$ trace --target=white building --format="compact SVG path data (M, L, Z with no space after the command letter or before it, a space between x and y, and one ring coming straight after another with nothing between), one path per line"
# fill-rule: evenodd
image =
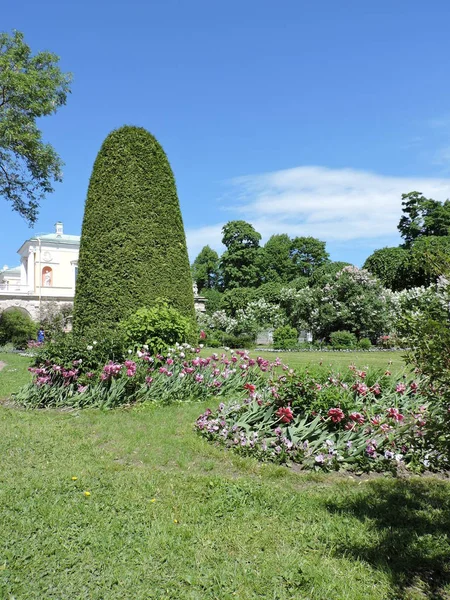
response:
M13 268L4 267L0 274L0 313L10 308L18 308L27 312L35 321L39 321L46 302L61 305L73 304L78 266L80 236L64 234L62 222L56 222L54 233L33 236L22 244L18 251L20 258L20 265ZM205 312L205 298L199 297L194 287L195 303L195 309Z
M51 301L57 304L73 303L78 265L78 259L80 240L80 236L64 234L62 222L56 222L55 227L55 233L36 235L25 241L19 249L20 266L12 268L4 268L0 275L0 312L6 309L15 307L25 310L35 320L39 320L43 303Z

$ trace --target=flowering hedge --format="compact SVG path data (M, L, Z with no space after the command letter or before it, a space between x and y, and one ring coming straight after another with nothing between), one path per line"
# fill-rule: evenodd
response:
M327 381L307 373L298 374L284 366L285 373L268 382L265 387L245 386L248 394L244 402L237 400L227 403L221 403L215 413L209 409L198 418L196 426L199 433L210 440L264 461L300 463L304 468L327 470L395 471L401 465L414 471L447 469L448 457L439 447L439 441L434 434L434 425L439 419L435 408L425 401L418 381L403 378L398 382L387 370L384 374L361 371L351 366L347 374L328 375Z

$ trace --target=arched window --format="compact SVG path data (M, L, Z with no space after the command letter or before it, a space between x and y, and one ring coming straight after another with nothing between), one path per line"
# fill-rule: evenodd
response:
M45 287L51 287L53 284L53 275L52 268L48 266L47 266L42 269L42 286Z

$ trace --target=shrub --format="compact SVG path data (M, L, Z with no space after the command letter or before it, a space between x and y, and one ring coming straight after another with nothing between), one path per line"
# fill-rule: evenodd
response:
M30 316L18 309L12 309L4 311L0 316L0 345L11 343L17 348L25 348L29 339L35 339L37 327Z
M276 329L273 334L273 345L275 349L289 349L298 346L298 334L296 329L288 325L286 325Z
M89 184L82 229L74 310L74 330L79 333L86 332L98 323L110 328L142 307L152 307L158 299L168 301L180 313L194 321L194 305L192 283L183 224L172 170L163 149L154 137L143 128L126 126L112 132L105 140L97 156Z
M343 331L336 331L330 334L330 342L332 347L336 349L342 349L353 348L357 345L357 340L355 334L345 330Z
M120 324L120 327L124 333L126 345L131 348L140 349L145 345L153 353L165 351L169 346L173 346L177 343L189 342L193 342L195 338L195 330L191 320L187 317L182 315L175 309L162 302L161 304L152 308L142 308L137 311L131 316Z
M123 332L119 329L114 332L108 331L93 331L91 336L78 335L71 333L58 335L38 351L33 364L39 366L44 364L53 365L60 365L68 369L75 366L80 374L92 373L111 360L115 362L124 360L128 354Z
M255 345L255 337L251 335L234 335L223 333L222 336L222 344L227 347L235 349L252 349Z
M73 312L73 306L68 303L60 305L53 301L44 301L42 305L40 320L41 325L45 331L45 334L47 341L59 333L63 332L69 318Z
M362 350L369 350L372 346L372 344L369 338L362 338L358 343L358 347Z

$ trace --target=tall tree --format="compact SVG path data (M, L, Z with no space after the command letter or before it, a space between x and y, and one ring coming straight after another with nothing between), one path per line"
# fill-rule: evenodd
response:
M173 174L167 157L158 141L144 128L126 126L112 132L105 140L97 156L89 184L81 235L79 266L74 306L74 331L81 332L92 330L99 322L103 327L111 328L141 307L152 307L159 300L166 301L181 313L194 319L194 297L184 229Z
M326 243L319 240L313 237L297 237L292 240L290 254L293 265L294 277L303 276L310 277L315 270L329 261L329 255L325 248Z
M221 266L225 290L237 287L256 287L260 282L261 275L260 258L260 248L259 244L261 236L250 223L240 220L228 222L222 229L223 236L222 242L227 248L221 258Z
M433 199L426 198L419 192L413 191L402 195L403 214L398 225L398 229L405 242L405 247L410 247L419 237L428 236L446 236L450 235L450 201L448 200L442 203Z
M194 261L191 268L192 272L192 276L197 285L199 290L212 289L219 287L219 257L216 251L212 249L207 244L200 252Z
M292 244L290 237L286 234L276 234L271 236L264 246L261 257L262 265L262 274L264 282L281 282L286 283L292 278L293 274L292 262L290 253Z
M41 132L37 126L37 119L55 113L59 107L65 104L70 89L71 75L61 71L58 65L59 58L55 54L48 52L40 52L33 56L29 47L24 41L24 35L16 30L11 36L6 33L0 33L0 195L12 204L12 208L24 217L31 224L35 223L40 203L46 194L53 191L52 182L62 180L62 161L52 146L43 142Z

